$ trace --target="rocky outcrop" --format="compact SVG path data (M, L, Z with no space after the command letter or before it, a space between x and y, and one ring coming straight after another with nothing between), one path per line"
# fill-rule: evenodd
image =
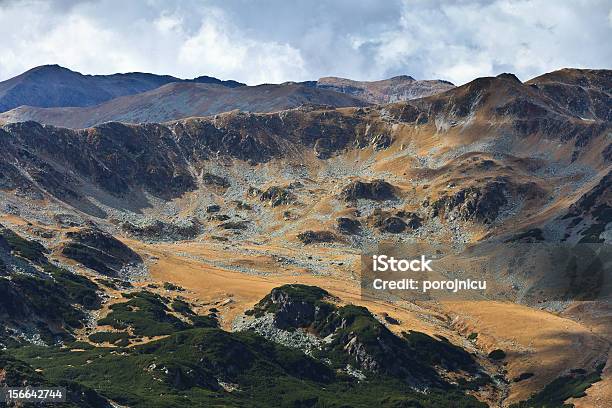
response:
M168 222L157 219L150 219L142 221L119 221L118 224L123 231L131 235L145 240L164 241L174 241L178 240L193 239L202 233L202 226L200 221L194 218L188 219L177 219L172 222Z
M276 207L282 205L287 205L295 202L296 196L291 192L289 188L277 186L272 186L267 189L261 193L259 197L261 202L266 202L272 207Z
M605 237L601 235L612 221L612 183L612 171L610 171L593 187L584 194L575 202L569 207L568 212L560 219L565 220L571 220L567 226L564 240L569 238L577 232L581 237L579 242L586 243L602 243L607 242Z
M235 231L243 230L247 229L249 226L249 222L247 221L228 221L226 222L220 223L218 227L222 229L231 230L237 230Z
M384 211L380 209L375 209L373 213L367 218L371 224L382 232L397 234L401 233L409 229L413 230L421 227L423 219L415 213L409 212L402 210Z
M206 173L202 175L202 182L207 185L212 186L220 187L222 188L226 188L230 187L230 183L228 179L227 178L212 174L208 173Z
M363 199L379 201L390 200L395 198L395 188L388 182L381 180L375 180L371 182L355 181L346 186L342 191L341 196L345 201L355 201L359 199Z
M399 217L392 216L387 218L383 220L380 226L380 231L387 232L395 234L402 233L407 228L407 224Z
M478 366L472 357L464 350L447 342L437 340L422 333L414 332L406 333L401 337L397 336L363 307L352 305L339 306L335 304L329 293L317 287L294 284L275 288L246 314L263 322L272 314L275 329L260 333L265 337L275 341L288 338L297 338L317 357L327 361L334 367L344 369L348 367L368 375L386 375L397 379L412 386L429 387L445 383L433 367L439 366L451 371L477 373ZM317 337L306 341L300 336L279 335L278 329L291 332L301 330ZM250 324L251 327L257 326L257 320Z
M127 246L109 234L95 229L83 229L75 232L68 232L65 236L71 240L62 247L62 255L80 263L87 267L96 271L101 274L113 277L123 277L125 271L131 267L144 265L141 257Z
M358 235L361 231L361 224L358 220L351 218L344 217L340 217L336 219L337 223L337 228L340 233L348 235Z
M274 322L277 327L283 329L292 329L306 327L310 326L316 321L324 319L328 309L324 307L323 300L331 297L328 292L317 287L304 285L286 285L281 287L273 289L270 293L255 306L254 313L260 314L273 312L274 316Z
M449 219L458 219L466 221L476 221L484 223L492 223L497 217L502 207L508 203L506 196L508 189L506 181L502 179L486 183L481 186L477 186L461 189L450 195L443 195L436 200L430 203L431 213L432 217L443 217Z
M308 230L310 231L305 231L298 234L297 237L303 244L307 245L315 243L329 243L337 241L338 237L334 233L330 231L314 231Z

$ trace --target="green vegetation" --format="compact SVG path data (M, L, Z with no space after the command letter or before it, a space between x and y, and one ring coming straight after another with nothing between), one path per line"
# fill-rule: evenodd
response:
M184 330L188 328L188 324L169 313L169 308L165 305L164 298L150 292L139 292L135 294L125 295L130 299L126 302L114 304L110 307L111 311L107 316L97 322L101 325L109 325L114 328L119 330L123 330L131 327L135 335L145 336L150 337L162 335L167 335L180 330Z
M448 384L439 377L433 366L439 365L449 370L477 373L477 364L470 354L444 339L439 340L418 332L410 332L398 337L372 315L366 308L353 305L338 307L328 301L331 297L329 293L319 288L305 285L285 285L275 289L255 306L251 314L259 318L266 313L273 313L276 326L290 331L299 327L305 328L323 338L329 336L331 340L320 350L314 352L315 357L328 361L333 368L342 369L349 365L358 369L396 378L401 378L430 384L436 387L449 388ZM491 382L486 377L483 382Z
M506 358L506 354L503 350L499 349L495 349L488 354L488 358L492 359L493 360L502 360Z
M601 380L600 376L604 366L602 364L595 372L587 373L583 370L574 370L568 375L560 377L551 382L541 391L533 395L527 400L512 405L511 408L529 408L533 407L544 408L564 408L573 407L573 404L565 404L564 401L570 398L579 398L585 396L585 390L589 388L592 384Z
M278 311L280 304L273 299L279 294L282 294L293 300L293 302L312 305L316 307L323 307L328 303L323 300L332 296L326 291L318 287L300 284L288 284L274 289L259 302L254 306L253 310L248 313L260 317L267 313L273 313Z
M513 382L518 382L526 380L534 376L534 374L530 372L524 372L517 376L518 377L513 378Z
M119 345L128 345L125 343L129 343L129 334L125 332L97 332L89 335L89 340L95 343L107 343Z
M163 284L163 288L168 291L183 291L185 290L181 287L176 285L169 282L164 282Z
M108 408L110 407L105 398L101 397L97 392L90 388L75 382L59 378L55 381L51 381L33 369L31 365L25 362L8 355L4 352L0 350L0 370L3 370L4 375L0 382L0 386L4 386L9 385L14 387L23 386L66 387L67 391L67 402L61 404L62 407L69 408Z
M156 294L146 291L123 295L129 300L125 302L115 304L110 307L111 312L97 323L101 325L108 325L121 332L108 332L94 333L89 337L91 341L98 343L108 342L121 347L128 345L130 340L141 337L150 337L166 335L191 328L216 328L218 324L214 317L196 315L187 303L180 299L176 299L170 303L170 300ZM183 320L173 315L172 311L179 314L185 319ZM133 337L124 331L131 327ZM172 310L166 304L171 303Z
M177 332L166 338L144 345L122 350L121 355L108 348L96 348L77 353L55 347L42 347L30 346L10 351L15 357L34 367L43 369L48 381L55 382L61 379L95 389L102 395L120 404L137 408L211 406L253 407L291 406L304 407L439 407L486 407L481 403L455 390L444 391L433 389L426 395L414 391L403 381L382 376L372 380L359 382L349 376L336 373L324 364L296 350L283 347L252 333L230 333L214 328L203 328ZM231 392L225 391L220 382L225 386L230 384L236 389Z
M67 270L48 264L43 269L52 276L57 284L61 289L62 294L72 303L83 305L87 309L94 310L100 308L100 299L96 292L100 288L94 283L85 277L67 271Z
M474 332L473 332L469 334L467 338L468 338L468 340L472 341L477 339L478 335L478 333Z
M408 333L404 332L403 336L406 340L410 349L419 361L427 363L431 365L438 365L452 371L463 371L473 373L477 372L477 366L472 356L462 348L447 341L439 341L423 333L415 331L409 331Z
M46 253L48 252L44 246L38 242L25 239L15 233L11 230L4 227L0 226L0 234L6 241L13 252L19 256L36 264L42 264L47 263Z
M171 303L171 307L175 312L180 313L185 315L189 315L193 314L193 310L192 312L190 305L188 303L181 299L176 299Z
M85 317L84 309L99 309L100 301L97 291L99 286L84 277L70 272L51 263L47 257L47 251L40 243L28 240L8 229L0 227L1 234L14 255L9 261L18 265L25 273L12 272L8 275L0 277L0 314L3 318L3 324L18 327L34 324L43 341L53 343L59 340L70 340L73 329L82 328ZM13 342L8 333L0 333L0 339L5 345Z

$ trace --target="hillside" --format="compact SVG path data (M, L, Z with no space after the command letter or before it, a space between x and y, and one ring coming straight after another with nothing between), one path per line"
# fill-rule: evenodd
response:
M270 112L229 112L144 124L109 123L74 129L29 122L3 124L0 130L0 261L0 318L3 324L0 342L10 350L0 355L0 373L14 375L29 383L57 383L63 379L91 400L72 401L74 405L187 406L217 402L228 405L273 406L265 384L275 384L284 405L417 406L490 406L502 407L561 406L567 401L583 406L607 406L610 399L609 282L609 262L583 275L568 270L572 283L585 283L586 293L547 291L535 269L481 268L514 244L589 245L612 242L612 151L609 95L611 71L563 70L522 83L511 74L482 78L428 97L375 106L355 106L351 96L297 84L231 88L197 84L169 84L143 94L123 97L92 108L125 118L167 118L163 105L205 110L258 106ZM484 275L493 285L478 301L411 301L371 296L361 290L361 254L382 241L398 248L416 242L474 255L459 258L447 278ZM76 125L103 120L81 107L73 112ZM131 386L126 390L107 380L114 374ZM346 107L322 106L325 99L348 102ZM574 102L564 96L576 94L576 86L588 95Z

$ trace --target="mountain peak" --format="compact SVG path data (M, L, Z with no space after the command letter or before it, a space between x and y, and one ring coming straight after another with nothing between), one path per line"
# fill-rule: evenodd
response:
M413 81L417 80L413 77L408 75L398 75L400 76L395 76L388 79L391 80L400 80L409 81Z
M522 83L518 77L515 74L511 73L502 73L498 75L497 74L497 78L506 79L512 80L517 82Z

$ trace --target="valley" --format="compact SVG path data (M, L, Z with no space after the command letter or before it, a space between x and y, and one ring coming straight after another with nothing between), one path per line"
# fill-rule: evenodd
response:
M260 377L277 385L285 405L370 406L449 406L492 406L497 407L560 406L567 400L577 407L606 406L610 401L610 300L559 300L538 296L521 301L527 282L505 273L491 276L498 292L509 296L472 301L394 302L361 294L360 255L383 241L395 245L423 242L459 251L474 243L526 243L609 244L612 239L611 71L603 70L560 70L523 83L511 74L483 78L424 97L379 105L350 100L355 97L327 89L340 106L285 102L256 112L237 111L154 117L162 123L72 123L65 127L28 121L4 124L0 129L0 223L3 227L0 240L1 291L11 301L0 300L3 353L19 360L0 366L0 383L14 370L25 382L71 380L68 386L91 398L72 401L75 406L180 406L217 401L219 406L267 406L270 401ZM58 293L56 315L36 306L39 296L30 280L48 282L50 293ZM108 379L125 369L134 390L125 394ZM23 305L21 314L13 313L14 304ZM155 401L150 391L164 397Z

